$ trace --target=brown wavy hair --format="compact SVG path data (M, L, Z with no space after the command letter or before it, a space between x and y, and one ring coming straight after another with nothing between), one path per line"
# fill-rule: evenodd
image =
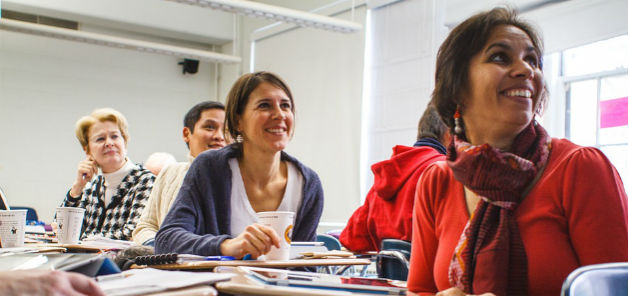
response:
M507 7L498 7L488 11L479 13L469 18L454 28L439 48L436 64L435 81L435 87L432 94L432 102L435 106L443 121L453 132L454 124L453 116L457 107L464 104L461 94L468 86L468 76L470 63L473 57L482 50L494 29L502 25L509 25L519 28L528 35L539 58L540 69L542 69L543 44L540 36L531 24L519 19L515 10ZM547 98L546 85L536 111L540 115Z

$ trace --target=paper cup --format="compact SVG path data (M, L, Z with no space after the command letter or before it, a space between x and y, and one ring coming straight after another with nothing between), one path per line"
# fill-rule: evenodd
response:
M271 251L265 255L267 260L289 260L290 254L290 247L294 217L296 213L292 212L286 212L277 211L273 212L261 212L257 213L259 223L274 229L280 238L280 247L279 249L274 246L271 247Z
M77 244L79 240L81 232L83 222L83 218L85 210L84 208L70 207L58 207L56 211L56 220L58 225L57 234L57 239L60 244Z
M25 232L26 216L27 210L0 210L0 241L3 248L12 247L20 247L24 246L24 238Z

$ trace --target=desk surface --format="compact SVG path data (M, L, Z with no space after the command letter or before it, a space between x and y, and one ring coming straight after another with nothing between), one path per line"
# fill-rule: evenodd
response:
M314 296L324 296L363 295L368 295L372 296L376 294L364 294L354 293L346 291L336 290L314 289L294 287L286 287L267 285L248 278L244 275L236 267L230 267L220 272L225 272L234 273L235 275L230 281L222 282L218 282L214 285L218 291L225 293L241 295L282 295L293 296L297 295Z
M368 259L296 259L294 260L282 261L268 260L270 261L247 260L214 261L194 261L177 264L152 265L147 267L159 269L171 270L178 269L190 270L191 269L210 269L219 266L243 266L266 267L276 268L293 267L326 266L368 265L372 262ZM131 268L144 268L148 266L136 265L132 265Z

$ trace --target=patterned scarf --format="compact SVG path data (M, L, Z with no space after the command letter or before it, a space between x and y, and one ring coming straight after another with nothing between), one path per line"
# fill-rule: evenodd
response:
M451 286L459 288L467 293L480 293L491 292L499 296L510 295L526 295L528 282L527 275L527 258L514 215L515 210L523 197L524 192L545 165L549 155L551 146L551 139L543 128L532 120L529 125L516 137L512 146L513 152L505 152L487 145L474 146L455 137L448 148L447 162L457 180L480 197L481 199L466 226L456 247L449 269L449 279Z

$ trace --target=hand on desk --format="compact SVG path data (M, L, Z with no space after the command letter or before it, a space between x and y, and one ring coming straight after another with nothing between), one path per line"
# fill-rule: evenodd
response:
M60 271L36 270L19 270L21 271L0 272L0 290L3 295L13 296L14 295L47 295L70 296L86 295L101 296L105 296L94 280L85 276L80 274Z
M251 254L253 260L258 258L258 257L267 253L271 250L271 246L280 247L280 238L272 228L258 224L253 224L246 227L244 232L243 232L233 239L228 239L223 242L220 247L222 255L228 256L232 256L237 258L241 258L247 254Z

